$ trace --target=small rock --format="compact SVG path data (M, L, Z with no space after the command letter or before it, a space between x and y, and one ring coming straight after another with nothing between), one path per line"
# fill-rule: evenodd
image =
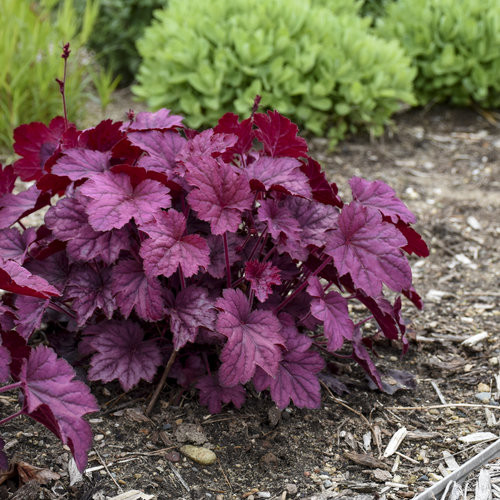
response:
M260 498L264 498L266 499L271 498L271 493L268 491L261 491L257 493L257 496Z
M96 436L95 434L94 440L96 441L100 441L104 439L104 435L102 434L97 434Z
M269 409L268 413L268 417L269 423L272 427L276 427L276 426L279 422L281 419L281 410L280 410L275 406L274 406Z
M420 476L417 480L417 482L422 482L430 480L428 479L430 478L426 475L424 475Z
M171 462L176 463L180 461L180 456L179 452L175 451L171 451L166 454L167 461L168 460Z
M480 392L490 392L490 386L484 383L479 383L477 387L477 391Z
M389 471L381 469L376 469L372 471L372 475L374 479L375 480L381 482L389 481L392 479L392 475Z
M468 218L467 216L467 222L470 227L475 230L479 230L481 229L481 225L477 219L473 216L469 216Z
M199 445L203 444L208 440L200 425L195 424L181 423L177 428L175 432L175 437L178 442L190 442Z
M333 482L331 480L327 479L328 480L324 480L323 485L325 488L329 488L333 486Z
M440 302L442 298L450 294L447 293L449 292L434 289L430 289L427 293L426 295L426 299L431 302Z
M298 489L297 485L296 485L292 483L289 483L285 485L285 488L288 494L293 495L294 495L297 493Z
M478 392L480 393L476 393L475 396L476 398L483 402L487 402L491 400L491 392Z
M180 452L195 462L204 465L209 465L213 464L216 460L216 456L214 452L206 448L197 446L189 445L185 445L180 448Z

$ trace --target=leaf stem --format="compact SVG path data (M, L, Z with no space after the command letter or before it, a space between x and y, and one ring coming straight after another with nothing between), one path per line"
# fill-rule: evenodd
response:
M231 272L229 258L229 252L227 238L227 233L226 231L223 235L224 253L225 257L226 273L227 284L227 288L231 288Z
M56 303L49 300L48 306L49 308L61 313L65 314L71 318L76 320L76 315L62 307L62 306Z
M22 414L23 414L23 409L22 409L17 412L9 416L4 418L5 419L0 420L0 425L2 425Z
M165 384L169 373L172 366L176 358L178 351L174 349L171 354L165 367L164 371L158 384L153 394L145 412L145 416L149 416L154 407Z
M181 286L181 290L184 290L186 287L186 283L185 278L181 267L179 264L178 269L180 282Z
M12 390L13 390L21 386L21 382L18 382L11 384L1 387L0 388L0 393L6 392Z

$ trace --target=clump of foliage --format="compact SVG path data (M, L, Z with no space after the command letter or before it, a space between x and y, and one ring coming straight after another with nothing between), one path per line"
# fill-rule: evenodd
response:
M140 63L140 57L136 48L136 42L142 35L146 27L150 24L155 9L163 7L167 4L167 0L100 0L99 12L94 29L87 44L96 52L99 62L116 76L120 76L120 84L125 85L131 84L134 79ZM77 10L82 13L86 7L86 0L75 0Z
M357 362L380 389L385 388L370 355L373 335L364 330L368 322L378 326L378 333L408 347L401 310L401 294L421 308L421 300L413 288L407 254L428 255L426 244L410 226L416 219L386 183L354 177L350 182L352 199L341 201L335 183L329 183L292 122L277 112L257 113L242 121L234 114L224 114L215 128L198 133L184 126L181 118L164 110L140 113L125 123L106 120L83 132L60 116L47 126L37 122L20 126L15 133L15 148L21 159L0 169L0 288L7 290L0 301L0 382L9 382L0 392L16 389L22 393L20 412L0 420L1 424L22 413L44 424L72 449L78 468L84 469L92 431L82 416L98 408L86 384L76 379L72 366L88 366L88 380L107 382L117 380L126 392L143 380L152 382L160 367L184 389L197 388L201 402L213 413L220 411L223 403L244 404L248 382L258 391L267 390L280 409L290 405L312 408L320 406L320 372L332 383L324 360L339 353ZM24 227L24 217L49 205L41 227ZM18 194L12 194L15 178L36 183ZM363 305L366 315L350 317L349 304ZM43 324L48 345L39 344L36 333ZM392 301L384 295L384 286L395 292ZM0 469L6 466L6 456L0 451Z
M91 63L81 50L93 29L98 10L98 2L89 0L80 16L76 12L73 6L73 0L63 0L55 9L56 0L41 0L37 2L12 0L1 0L0 5L0 17L3 21L0 36L0 148L11 147L13 129L21 123L36 120L46 121L58 113L60 102L55 79L60 74L60 60L57 56L60 52L63 41L71 41L73 57L68 66L73 78L68 83L68 108L74 117L79 117L84 107L86 90L88 84L87 71Z
M396 41L387 42L369 33L369 20L354 15L358 7L353 3L300 0L245 0L200 2L196 0L171 0L166 8L155 12L155 20L138 43L138 48L143 59L133 91L153 109L175 107L186 114L190 127L213 126L221 114L232 110L247 114L254 96L261 93L263 107L276 109L292 118L313 133L338 139L349 131L366 128L375 134L381 133L391 114L400 107L401 101L413 102L412 90L413 68Z
M474 102L487 107L500 107L500 2L496 0L466 0L459 2L451 0L399 0L388 5L386 16L378 20L377 31L381 36L399 40L407 53L411 57L418 72L415 82L415 90L420 103L425 104L431 101L447 101L457 105L469 105Z

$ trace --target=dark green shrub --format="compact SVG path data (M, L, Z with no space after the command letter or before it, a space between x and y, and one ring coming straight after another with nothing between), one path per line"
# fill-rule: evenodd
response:
M430 101L447 101L457 105L468 105L474 102L487 107L500 107L500 2L496 0L400 0L387 6L387 17L378 20L377 31L382 37L399 39L418 70L415 82L415 90L420 103L424 104Z
M189 117L188 124L193 127L215 124L221 113L231 111L244 114L249 112L256 94L262 95L262 106L275 108L300 123L312 133L338 138L362 125L374 133L380 133L384 124L402 101L412 102L411 84L415 73L397 42L388 42L368 33L369 19L363 19L352 14L335 15L335 4L342 6L346 2L295 0L213 0L209 2L194 0L171 0L167 8L155 13L155 20L138 43L138 48L143 59L133 91L153 109L168 107Z
M168 0L100 0L99 16L96 21L96 25L90 37L88 45L95 51L101 64L111 70L113 74L121 77L120 84L125 85L129 84L133 81L141 60L136 48L136 42L142 35L145 29L151 22L154 10L165 6ZM79 11L83 11L87 0L76 0L76 4Z

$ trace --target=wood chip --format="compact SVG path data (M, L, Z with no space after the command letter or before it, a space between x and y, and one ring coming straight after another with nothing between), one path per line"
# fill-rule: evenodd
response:
M388 470L391 468L384 462L376 458L369 454L363 454L349 451L344 454L346 458L360 465L372 468L378 468Z
M398 449L408 432L405 427L401 427L392 437L387 446L383 454L385 458L392 456Z
M462 340L461 345L467 346L469 347L474 345L489 337L488 333L483 331L475 335L469 337L463 341Z
M130 490L130 491L122 493L116 496L112 497L107 497L111 500L152 500L154 497L154 495L147 494L138 490Z
M473 444L482 442L499 438L494 434L490 432L477 432L468 435L459 437L459 441L468 444Z
M411 440L430 440L438 438L441 434L438 432L432 431L428 431L416 430L414 431L409 431L406 436L406 439Z
M447 467L450 471L453 471L459 468L459 465L453 456L448 450L444 450L442 453L445 462Z
M485 469L481 469L476 486L475 493L475 500L492 500L492 493L491 480L489 472Z

